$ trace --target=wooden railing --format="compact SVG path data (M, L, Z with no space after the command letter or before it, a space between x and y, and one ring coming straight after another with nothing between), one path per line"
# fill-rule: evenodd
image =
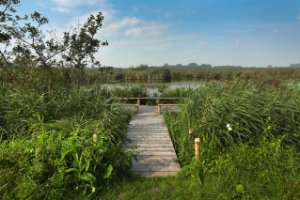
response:
M125 97L123 98L119 98L119 99L128 101L129 100L136 100L136 104L132 104L135 106L137 114L139 112L139 108L141 104L141 100L156 100L157 109L157 113L160 114L161 114L161 107L164 106L176 106L179 104L168 104L160 103L160 100L178 100L183 99L180 97Z

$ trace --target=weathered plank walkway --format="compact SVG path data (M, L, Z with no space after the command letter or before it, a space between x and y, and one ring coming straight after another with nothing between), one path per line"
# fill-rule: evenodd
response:
M176 154L171 140L169 136L168 131L163 119L162 115L157 115L157 106L140 106L140 110L138 114L134 116L129 125L127 138L126 143L126 148L131 151L136 152L137 158L133 163L131 170L134 174L145 176L163 176L174 175L180 170L180 166L176 161Z

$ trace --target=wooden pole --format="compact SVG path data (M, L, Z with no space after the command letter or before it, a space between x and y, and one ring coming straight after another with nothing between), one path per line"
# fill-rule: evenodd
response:
M137 100L137 104L139 107L140 103L140 98L138 98Z
M200 155L200 138L195 138L195 160L198 161L199 161Z
M136 106L136 112L139 113L139 109L140 105L138 103Z
M161 114L161 105L159 103L157 106L157 113L160 114Z

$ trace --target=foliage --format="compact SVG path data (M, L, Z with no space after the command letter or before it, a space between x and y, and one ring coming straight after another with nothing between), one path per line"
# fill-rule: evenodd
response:
M62 56L63 60L67 65L75 70L77 86L79 90L81 84L82 76L84 72L83 70L89 63L93 66L100 66L100 62L96 60L94 54L99 50L100 46L108 45L107 41L101 43L96 37L96 35L102 26L102 24L104 17L100 11L96 16L91 15L80 29L79 31L75 29L73 33L69 33L65 32L64 35L63 46L66 50L64 51Z
M165 117L174 146L177 152L178 159L183 168L183 176L191 178L205 188L213 187L217 184L216 192L222 196L213 198L238 199L260 199L264 198L273 199L299 199L299 180L300 168L299 151L300 147L299 140L299 128L300 110L296 103L300 101L299 88L272 88L260 90L252 86L238 84L229 86L223 85L208 85L202 88L189 91L189 98L185 99L178 114L165 113ZM194 162L194 141L196 137L201 138L200 162Z
M67 78L76 83L78 90L81 85L82 79L84 79L84 68L89 65L95 66L96 65L100 67L100 61L96 60L94 55L98 52L100 46L108 45L108 42L101 42L96 36L102 26L103 18L101 11L96 15L91 15L84 24L71 32L65 32L64 37L59 39L54 30L45 31L45 25L49 23L48 19L38 12L35 12L30 15L20 16L15 7L19 2L15 0L10 0L6 1L1 1L0 22L0 43L1 47L0 54L0 65L9 82L20 88L27 86L19 80L19 71L23 72L31 82L34 69L41 69L43 76L43 80L49 93L53 91L57 72L63 74L63 78ZM24 79L24 74L20 76ZM61 69L57 70L58 66ZM66 69L68 69L66 74Z
M1 199L24 199L28 198L35 199L82 199L91 198L107 184L111 181L126 175L131 164L131 155L123 151L122 142L125 137L128 122L130 118L129 113L117 105L106 105L101 96L94 91L88 91L60 92L52 94L51 98L46 94L37 94L16 90L6 87L1 89L6 98L1 97L0 121L1 129L0 154L0 179Z

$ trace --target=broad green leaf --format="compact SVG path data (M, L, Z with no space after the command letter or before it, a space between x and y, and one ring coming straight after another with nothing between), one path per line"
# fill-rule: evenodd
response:
M106 179L110 177L113 170L113 166L110 164L107 168L105 175L104 173L104 178Z
M82 175L80 175L80 179L88 182L93 183L96 179L96 177L92 174L88 172L87 172Z

